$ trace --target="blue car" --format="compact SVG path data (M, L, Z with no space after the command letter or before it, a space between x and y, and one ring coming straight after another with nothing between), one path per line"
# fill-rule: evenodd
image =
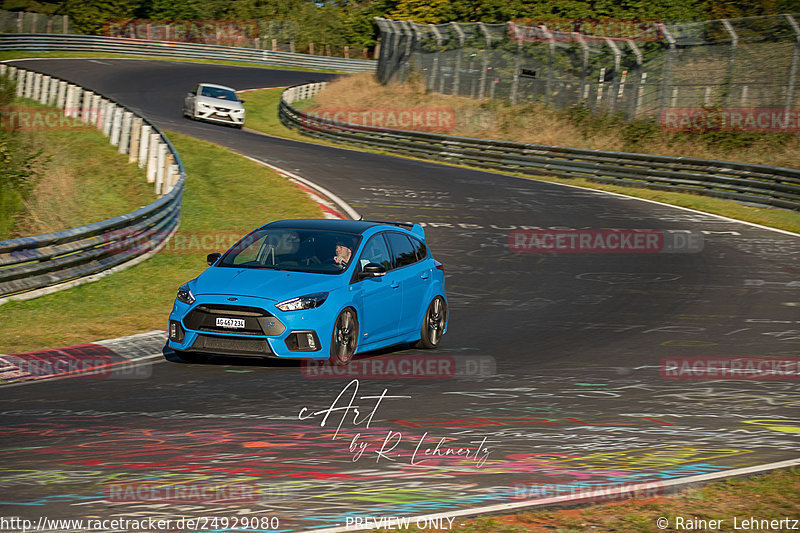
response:
M272 222L254 230L223 254L210 254L207 259L210 268L179 288L169 320L169 348L188 358L194 353L323 360L339 365L346 365L355 354L403 343L414 343L423 348L436 348L447 328L447 302L445 294L445 273L442 264L434 259L426 243L423 229L419 224L318 219L297 219Z

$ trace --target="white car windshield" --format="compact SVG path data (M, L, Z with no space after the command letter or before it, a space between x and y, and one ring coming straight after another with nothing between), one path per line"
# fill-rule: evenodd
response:
M234 101L238 101L236 94L231 90L214 87L203 86L200 95L202 96L225 100Z

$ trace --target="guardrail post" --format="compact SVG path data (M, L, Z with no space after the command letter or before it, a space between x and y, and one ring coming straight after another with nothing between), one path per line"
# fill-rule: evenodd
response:
M113 123L116 105L110 101L105 102L104 110L102 128L102 132L106 137L110 137Z
M64 104L66 97L67 85L68 85L66 81L61 80L58 82L58 86L57 93L55 103L56 107L63 109L65 104Z
M24 95L27 99L32 97L35 73L31 71L27 71L26 74L25 93Z
M50 84L49 90L48 101L48 105L55 106L57 101L60 80L53 79Z
M84 91L83 96L81 108L81 120L86 124L90 124L94 114L93 112L92 105L94 93L90 91Z
M123 111L122 118L122 122L118 153L123 154L128 153L131 135L131 125L133 113L128 111Z
M23 97L24 95L25 82L26 78L25 71L20 69L15 73L17 74L16 79L16 97Z
M44 105L48 105L50 86L54 81L54 78L48 75L43 77L41 90L40 91L40 95L39 102Z
M169 182L170 184L167 193L170 192L177 182L179 178L179 169L178 165L173 163L169 168L169 175L170 177ZM170 158L174 161L174 157Z
M41 73L34 73L32 93L31 98L38 101L41 93L42 75Z
M138 160L138 164L139 168L144 168L148 163L148 153L151 130L151 126L143 122L141 127ZM148 182L150 181L148 172Z
M158 143L160 136L156 133L150 133L147 152L148 153L147 166L147 179L148 183L154 183L156 180L158 157Z
M8 65L7 65L4 63L0 63L0 76L4 76L8 74Z
M155 194L159 196L163 195L165 171L165 164L167 149L167 145L159 138L156 145L157 148L156 155L155 190Z
M11 81L15 80L17 68L12 66L10 66L4 63L0 63L0 68L6 68L5 72Z
M121 107L114 105L113 110L113 114L111 127L110 134L110 144L113 146L118 146L120 143L121 132L122 126L122 115L123 111Z
M129 163L138 162L142 124L143 120L139 117L134 115L132 120L130 136L129 153Z
M101 96L97 94L91 93L90 102L89 101L90 108L89 117L89 123L97 128L98 126L98 121L101 120L101 108L100 108L102 100Z

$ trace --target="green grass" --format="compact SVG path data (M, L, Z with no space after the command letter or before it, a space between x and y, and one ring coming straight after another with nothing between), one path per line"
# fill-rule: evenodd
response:
M276 70L289 70L330 73L340 73L343 72L331 69L317 69L301 67L271 65L254 62L215 60L193 59L186 59L141 55L121 54L98 52L62 52L58 51L50 52L36 52L22 51L6 51L0 52L0 61L27 58L126 58L169 61L195 63L216 64L260 68Z
M521 173L494 171L501 173L532 179L602 190L694 209L793 232L800 232L800 213L785 210L750 207L731 201L685 193L679 193L599 183L583 178L558 178L546 176L533 177ZM275 136L330 146L343 146L353 149L373 153L394 155L414 160L423 159L382 151L323 141L302 134L281 124L277 116L277 109L282 89L265 89L246 93L247 127ZM463 168L483 169L455 163L441 162L440 163ZM310 101L304 101L294 106L300 109L310 106Z
M138 265L95 282L28 301L10 302L0 307L0 322L3 326L0 336L0 354L70 345L165 328L177 286L197 275L206 267L205 256L212 251L223 251L216 247L216 235L222 235L225 242L271 220L298 217L318 217L322 214L317 205L293 184L264 167L210 143L171 133L169 137L181 156L188 173L179 234L188 237L189 247L176 250L174 245ZM200 237L212 235L213 240L204 244Z

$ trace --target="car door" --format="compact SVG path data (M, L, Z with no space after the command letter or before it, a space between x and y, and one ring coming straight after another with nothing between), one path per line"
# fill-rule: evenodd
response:
M402 296L402 307L398 331L399 335L418 330L423 310L427 302L423 302L430 282L430 272L424 269L425 263L418 261L417 246L406 234L390 231L385 234L392 254L394 268L393 272L395 281L399 283Z
M362 305L362 309L359 317L360 339L360 344L369 344L381 342L397 335L398 327L402 310L402 294L399 283L396 278L396 273L392 268L392 257L382 232L371 237L366 243L356 265L356 277L366 264L375 263L383 265L387 270L385 275L363 279L353 282L360 294Z

